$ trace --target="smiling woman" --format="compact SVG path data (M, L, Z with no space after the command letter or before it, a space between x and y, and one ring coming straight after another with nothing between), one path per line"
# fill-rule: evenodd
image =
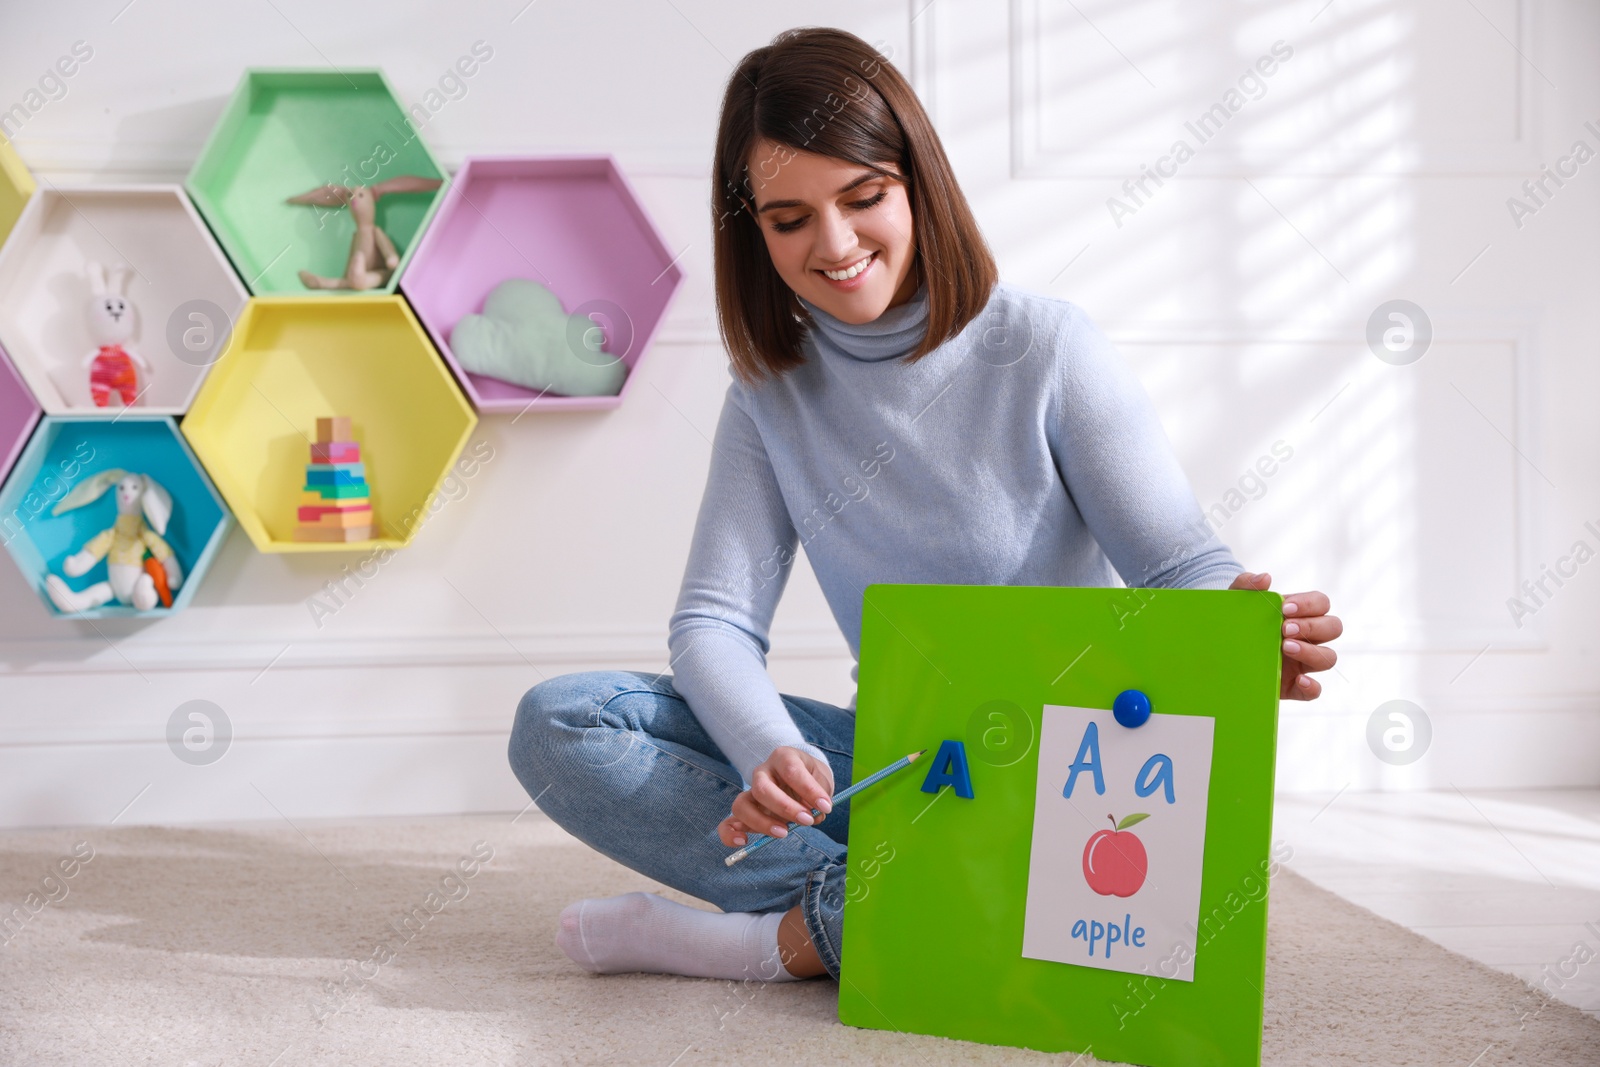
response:
M745 55L728 82L717 136L712 210L718 316L733 368L668 642L671 672L579 671L530 688L518 708L509 760L535 804L568 832L631 868L724 909L715 914L644 893L577 901L563 910L556 942L581 966L600 973L647 971L769 982L840 972L850 802L830 799L850 784L855 736L854 696L845 707L778 692L765 667L772 619L801 545L851 652L859 658L864 589L869 584L1093 586L1266 589L1268 576L1246 573L1209 526L1139 381L1083 308L1004 283L930 122L903 76L863 40L841 30L803 27ZM1297 619L1285 623L1283 695L1312 698L1319 688L1306 672L1330 668L1339 627L1320 592L1284 602ZM723 860L758 834L776 838L729 874Z
M781 45L750 52L730 79L718 130L712 203L719 319L735 372L747 383L802 363L802 336L812 321L802 297L845 323L862 324L908 302L923 281L927 281L928 328L909 356L914 362L957 334L984 308L999 272L927 114L902 76L865 41L841 30L813 29L789 35Z

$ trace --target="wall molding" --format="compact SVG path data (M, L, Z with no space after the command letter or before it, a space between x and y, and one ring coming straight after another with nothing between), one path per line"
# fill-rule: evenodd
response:
M395 638L280 638L267 636L216 641L145 639L146 631L119 639L114 635L0 641L0 672L26 676L146 671L246 671L342 668L453 667L634 663L664 663L668 657L667 628L663 627L565 627L542 630L508 630L502 635L421 634ZM772 633L769 660L849 659L849 653L836 626L778 627Z
M1546 526L1541 490L1543 479L1529 464L1544 469L1537 412L1541 398L1539 382L1538 319L1534 309L1512 308L1495 313L1437 308L1433 326L1433 344L1470 343L1500 343L1510 348L1514 422L1509 434L1514 445L1512 497L1514 536L1511 561L1517 585L1540 574L1542 537ZM1453 624L1442 628L1416 620L1397 620L1380 628L1341 637L1340 648L1351 652L1403 654L1550 650L1549 616L1541 610L1517 628L1507 615L1504 626ZM1189 346L1299 344L1345 347L1364 345L1365 322L1334 322L1306 325L1252 327L1233 322L1142 322L1121 324L1109 318L1099 324L1115 345Z
M1235 138L1207 145L1182 167L1181 177L1409 175L1418 174L1532 174L1539 170L1540 79L1525 60L1516 66L1517 138L1462 141L1416 139L1374 161L1370 149L1317 149L1298 153L1287 159L1260 160L1240 149ZM1151 164L1181 132L1143 152L1045 147L1043 133L1043 76L1037 54L1041 44L1041 0L1009 0L1008 51L1011 74L1011 177L1021 179L1099 178L1120 179L1138 176L1141 165ZM1534 36L1534 3L1517 0L1514 45L1520 55L1528 51ZM1315 32L1328 32L1332 18ZM1216 87L1218 95L1229 87L1224 84ZM1296 40L1294 47L1310 47Z

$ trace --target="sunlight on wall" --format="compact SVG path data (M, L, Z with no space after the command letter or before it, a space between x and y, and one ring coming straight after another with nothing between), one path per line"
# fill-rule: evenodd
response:
M1060 224L1027 232L1020 258L1050 279L1050 292L1082 304L1100 321L1146 384L1205 511L1233 494L1218 533L1248 569L1272 569L1278 590L1323 589L1346 624L1338 669L1320 675L1326 694L1314 704L1285 702L1279 779L1289 788L1428 788L1446 784L1449 763L1438 757L1400 766L1376 757L1367 740L1367 719L1386 700L1415 700L1448 733L1447 705L1468 693L1424 674L1427 655L1470 656L1509 632L1500 589L1514 584L1519 478L1505 441L1516 434L1514 352L1491 334L1435 338L1425 361L1400 367L1377 357L1367 338L1368 319L1385 300L1418 299L1444 267L1423 256L1439 210L1418 200L1433 187L1416 177L1470 142L1514 142L1521 136L1515 53L1483 44L1464 62L1462 44L1490 31L1482 24L1465 29L1432 0L1340 0L1332 4L1249 3L1222 8L1165 2L1054 5L1018 0L1012 58L1016 66L1013 177L1058 180L1009 183L1006 194L1068 201L1050 209ZM1294 452L1265 479L1249 475L1277 441Z

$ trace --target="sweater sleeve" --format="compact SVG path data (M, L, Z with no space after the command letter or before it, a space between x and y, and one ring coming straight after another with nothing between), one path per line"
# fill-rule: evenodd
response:
M1108 338L1082 309L1073 304L1061 323L1055 351L1059 362L1057 412L1051 431L1051 446L1061 477L1088 527L1128 587L1158 588L1226 588L1243 569L1206 520L1147 394Z
M793 565L798 536L789 517L768 456L754 421L736 401L738 382L729 387L714 436L710 468L676 608L670 620L668 641L674 685L705 730L744 779L779 746L792 746L825 760L825 753L804 740L765 669L769 626Z

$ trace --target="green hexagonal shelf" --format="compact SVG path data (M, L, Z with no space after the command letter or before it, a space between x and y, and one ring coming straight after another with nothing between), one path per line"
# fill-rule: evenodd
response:
M286 199L325 184L370 185L407 174L445 180L445 172L410 123L382 72L376 69L353 70L253 68L246 71L184 184L253 294L347 296L348 290L308 290L297 275L301 269L332 278L343 275L355 227L348 209L289 204ZM400 262L380 292L393 292L411 251L439 202L441 191L392 193L376 201L376 223L395 244Z
M405 300L398 295L350 294L338 302L311 296L251 298L181 428L255 546L264 553L397 547L410 543L478 419ZM297 540L297 533L314 457L318 479L344 481L346 476L329 469L359 458L358 482L364 480L373 526L371 539L343 542ZM349 416L360 456L313 455L318 418Z

